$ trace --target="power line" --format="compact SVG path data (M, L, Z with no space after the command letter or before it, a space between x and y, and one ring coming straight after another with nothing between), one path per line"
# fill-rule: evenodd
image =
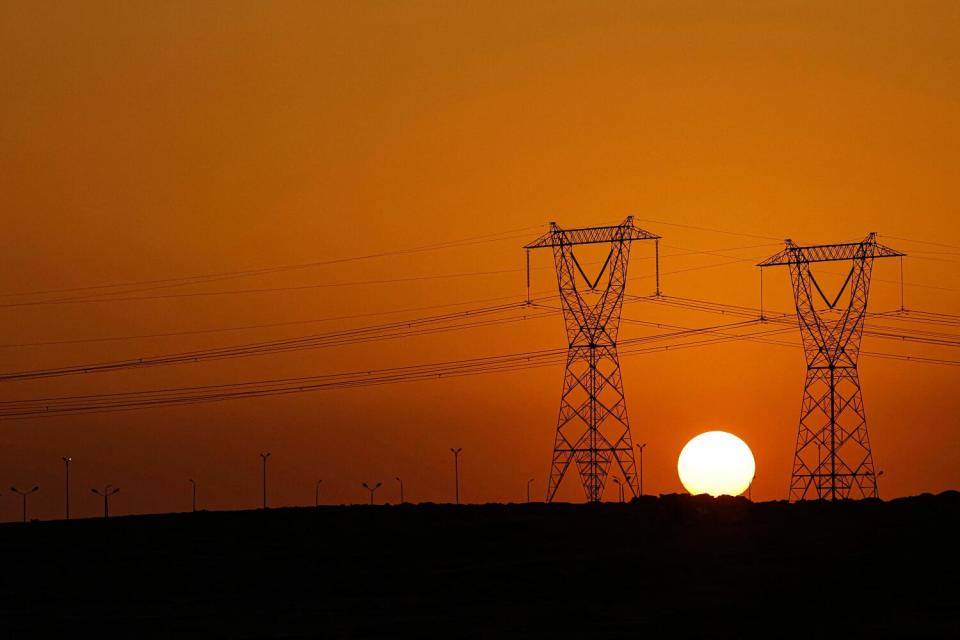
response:
M472 304L478 304L511 300L521 302L518 296L510 295L448 303L429 305L355 314L351 314L311 319L212 328L140 334L32 342L0 344L0 348L12 348L46 346L92 343L199 335L313 324L374 317L455 307Z
M908 238L887 234L877 234L883 237L914 243L932 246L936 246L958 250L960 250L960 246L949 244Z
M212 401L364 386L369 386L524 369L564 362L565 349L548 349L435 363L291 378L141 391L43 398L0 402L0 417L11 418L106 410L128 409ZM644 342L647 338L623 341L626 347Z
M669 222L660 220L639 218L635 218L637 221L688 229L735 236L758 239L771 240L778 242L782 242L783 238L779 238L765 235L738 232L708 227Z
M720 234L759 239L782 241L781 239L763 235L739 232L709 227L668 222L662 220L634 218L639 221ZM956 292L960 290L952 288L913 282L903 282L876 278L872 281L888 284L902 285L918 288ZM911 242L960 250L960 246L942 243L910 239L892 235L882 234L886 237ZM948 262L957 262L951 260L913 256L921 259L934 260ZM824 272L833 275L845 275L826 271ZM698 270L698 268L693 268L688 271ZM723 264L718 264L714 266L726 266Z
M237 295L284 292L373 285L394 284L406 282L427 281L516 273L521 269L506 269L504 270L478 271L393 278L389 278L279 287L251 288L213 291L176 293L139 296L111 297L94 297L32 301L0 304L0 308L9 308L54 305L122 302Z
M528 306L556 310L560 309L542 304L543 300L552 299L552 295L527 302L520 301L380 324L319 334L233 345L223 347L172 353L68 366L10 372L0 375L0 382L6 382L137 369L280 353L310 349L336 347L368 342L417 336L488 326L540 318L550 314L531 314L488 320L475 320L480 316L521 310Z
M144 289L116 293L130 293L158 288L173 287L298 270L403 255L505 240L524 235L530 230L544 227L542 224L454 240L444 241L407 248L333 259L268 267L167 278L122 282L118 283L15 292L0 293L0 297L20 297L94 290L146 285L163 285Z
M960 336L941 332L933 332L922 330L910 330L905 334L904 329L881 325L873 325L864 331L864 335L874 338L952 347L960 347ZM658 304L664 304L686 309L746 317L759 317L759 309L735 305L684 298L662 296L658 298L634 298L634 300ZM773 316L765 317L767 322L789 323L792 327L797 325L791 318L793 314L780 312ZM896 319L900 311L892 312L868 313L867 318L882 317ZM960 316L953 316L959 324Z
M0 418L11 419L81 413L118 411L275 395L381 385L522 370L560 364L564 361L565 349L548 349L427 364L282 379L144 391L44 398L0 402ZM644 345L659 336L648 336L621 341L624 356L671 351L742 340L799 348L796 343L774 340L767 337L792 331L793 327L761 329L743 334L720 333L720 328L729 329L732 325L685 330L689 332L714 333L718 335L691 341L651 346ZM863 355L908 362L960 366L960 360L927 357L862 350ZM750 322L734 323L745 327L762 324L758 319Z
M521 310L528 306L525 301L510 304L469 310L447 314L320 334L234 345L219 348L191 351L114 361L93 363L73 366L23 371L0 374L0 382L6 382L84 374L99 373L237 358L322 348L337 347L361 343L435 334L445 332L497 325L544 317L553 313L531 313L504 318L476 319L481 316Z
M340 346L373 340L390 339L488 325L492 323L470 323L442 329L411 331L410 327L421 323L446 321L450 319L449 315L430 318L418 319L364 329L342 331L329 334L304 336L276 341L268 341L230 346L221 348L186 352L106 362L97 362L88 364L12 372L0 375L0 381L15 381L83 374L97 373L243 357L298 350ZM521 306L516 304L456 313L452 316L459 319L465 314L488 313ZM369 336L369 332L382 332L394 329L390 335ZM357 337L356 331L367 334L363 339ZM734 261L752 260L754 258L735 258ZM708 268L719 265L706 265L693 269ZM716 252L710 252L711 255L725 256ZM705 253L694 249L691 253ZM673 247L684 251L683 247ZM668 273L687 271L679 270Z
M500 269L496 270L474 271L445 274L433 274L403 277L275 287L245 288L214 291L185 292L153 295L133 296L127 294L190 284L208 283L234 277L187 282L137 289L66 298L0 303L0 308L11 308L76 304L109 303L122 302L196 298L216 296L242 295L300 291L361 286L367 286L471 277L478 277L519 273L525 269ZM701 254L734 258L734 262L750 261L756 258L735 258L731 256L724 256L716 251L686 249L682 247L671 247L681 250L681 253L668 254L664 257L680 257ZM666 275L710 268L724 264L717 264L665 272ZM765 245L755 245L748 247L736 247L718 250L727 251L747 249ZM534 267L539 270L547 267ZM19 294L0 294L9 296Z
M781 243L770 243L758 244L729 248L710 250L699 250L680 247L663 243L662 246L670 248L686 250L690 254L698 254L733 259L737 257L728 255L724 252L731 251L764 248L781 245ZM756 259L754 258L744 258L747 259Z
M0 402L0 417L21 417L218 401L237 398L373 385L524 369L561 363L563 350L545 350L429 364L298 378L108 394ZM487 308L305 336L86 365L16 372L0 376L0 380L14 380L185 363L344 345L473 328L547 316L543 313L525 314L519 317L487 318L466 317L517 311L526 306L521 301ZM785 313L762 320L755 308L694 299L666 296L647 298L631 296L631 301L645 301L684 309L744 317L742 321L707 327L692 328L624 318L630 324L672 329L668 332L620 341L626 355L690 348L736 340L746 340L795 348L799 345L769 338L796 329L796 322ZM94 296L5 304L0 307L77 302L105 302L283 291L515 273L523 269L509 269L300 286L120 297L135 291L105 292ZM323 262L166 280L73 289L74 291L155 283L157 288L201 283L194 278L230 278L426 250L470 242L489 242L490 236ZM942 332L881 326L864 333L873 337L917 342L937 346L960 346L960 337ZM668 255L700 254L725 258L729 261L664 272L663 276L756 260L728 255L724 252L770 245L754 245L717 250L690 250L674 246L670 248L688 252ZM953 326L960 326L960 316L912 310L915 316L906 321ZM960 365L960 361L877 352L862 352L866 355L915 362ZM756 330L743 334L729 332L766 322L780 324L780 328ZM763 236L674 224L714 232L769 239ZM298 323L273 323L225 330L289 325ZM531 306L549 308L535 301Z
M518 311L528 306L559 311L558 307L545 306L541 301L550 298L539 298L529 303L515 302L344 330L282 339L230 345L223 347L69 366L12 372L0 375L0 381L13 381L108 372L282 353L293 351L344 346L368 342L429 335L541 318L549 314L534 314L483 320L475 319L480 316ZM749 321L705 328L693 329L657 322L624 319L627 323L660 328L683 329L685 333L711 331L753 322L761 317L757 308L672 296L647 297L628 296L628 302L644 302L671 306L690 310L751 318ZM921 330L904 333L902 329L882 325L866 330L865 334L873 337L943 346L960 346L960 336ZM781 313L766 316L766 321L796 325L791 313ZM664 337L674 337L681 334L668 334Z

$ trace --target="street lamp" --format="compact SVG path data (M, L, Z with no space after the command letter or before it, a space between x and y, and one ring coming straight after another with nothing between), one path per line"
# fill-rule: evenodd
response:
M404 496L404 488L402 479L399 477L395 477L395 480L399 483L400 497L400 504L404 504L405 503Z
M612 479L614 483L618 486L619 500L620 503L623 503L624 499L624 494L623 485L617 477L613 476Z
M120 489L107 484L102 492L95 488L90 491L97 495L103 497L104 501L104 518L109 518L109 498L119 492Z
M61 458L65 464L65 519L69 521L70 515L70 494L69 471L70 463L73 457L65 456Z
M188 479L189 483L191 483L192 487L192 512L196 512L196 505L197 485L194 479Z
M267 509L267 460L271 454L269 451L264 453L260 453L260 457L262 458L262 482L263 504L263 509Z
M451 448L450 450L454 456L455 478L455 502L458 506L460 504L459 497L459 455L463 448Z
M11 491L21 496L22 497L23 511L23 523L27 522L27 499L29 495L39 490L39 486L35 486L28 491L20 491L15 487L11 487Z
M648 443L644 443L637 446L640 454L640 463L639 486L640 493L641 497L644 493L643 486L643 458L644 450Z
M530 485L534 480L535 479L531 478L527 481L526 488L526 495L528 505L531 501L530 494Z
M319 507L320 488L322 481L323 480L317 480L315 488L315 507Z
M370 492L370 505L374 505L374 496L376 489L382 485L382 482L377 482L373 487L369 486L365 481L361 484L365 488Z

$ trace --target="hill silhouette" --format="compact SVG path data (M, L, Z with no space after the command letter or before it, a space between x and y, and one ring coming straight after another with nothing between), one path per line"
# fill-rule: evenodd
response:
M628 504L577 504L340 506L175 514L1 525L0 536L4 559L0 590L0 626L7 638L98 634L103 637L289 638L448 637L546 638L567 637L850 637L957 636L960 631L957 534L960 521L960 492L947 492L888 501L752 503L742 498L673 495L645 497Z

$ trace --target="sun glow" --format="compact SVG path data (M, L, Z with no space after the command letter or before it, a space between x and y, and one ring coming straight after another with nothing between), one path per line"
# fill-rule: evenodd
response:
M709 431L696 436L685 445L678 459L678 473L683 486L692 495L707 493L715 497L721 495L740 495L749 487L755 474L755 461L751 450L743 440L732 434L721 431Z

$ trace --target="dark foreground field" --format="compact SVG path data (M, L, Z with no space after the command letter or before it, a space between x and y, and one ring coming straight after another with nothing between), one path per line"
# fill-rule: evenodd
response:
M147 637L583 637L957 637L960 633L958 526L960 522L960 494L953 492L882 502L784 504L681 496L649 497L633 504L335 507L167 515L1 525L0 637Z

